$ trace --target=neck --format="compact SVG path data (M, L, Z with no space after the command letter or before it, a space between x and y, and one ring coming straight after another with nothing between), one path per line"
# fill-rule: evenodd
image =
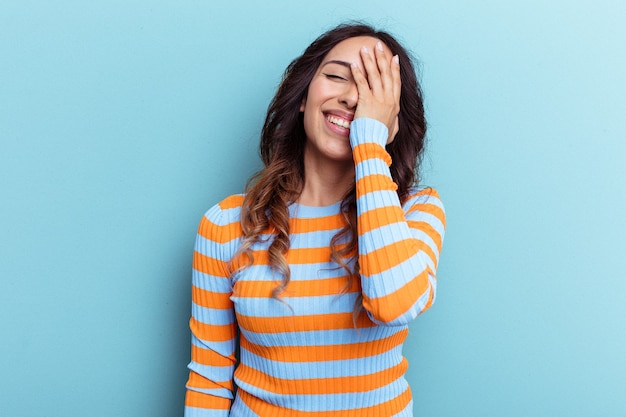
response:
M355 171L352 162L348 164L344 163L338 164L325 164L321 166L317 164L309 163L305 161L305 167L304 183L302 191L298 200L300 204L311 206L327 206L335 203L343 199L345 195L353 185L355 180Z

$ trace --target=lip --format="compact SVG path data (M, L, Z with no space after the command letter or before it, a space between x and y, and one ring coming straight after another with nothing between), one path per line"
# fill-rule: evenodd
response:
M354 119L354 114L352 113L340 110L330 110L322 112L324 116L324 121L328 129L335 134L344 137L349 137L350 129L339 126L333 123L328 120L328 116L332 116L338 118L344 119L350 123Z
M329 110L327 111L323 111L324 116L332 115L336 117L344 119L350 122L354 119L354 113L344 111L340 110Z
M346 128L333 123L328 120L328 116L333 116L337 118L341 118L347 120L347 118L339 116L334 113L324 113L324 122L328 130L334 134L345 138L349 137L350 133L350 128Z

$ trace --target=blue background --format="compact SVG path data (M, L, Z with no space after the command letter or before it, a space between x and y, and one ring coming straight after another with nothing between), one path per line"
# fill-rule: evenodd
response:
M429 122L430 147L424 168L425 182L438 188L447 207L448 230L439 273L440 287L436 306L414 323L405 349L417 416L626 416L626 196L626 58L624 52L626 2L615 0L575 0L571 2L425 1L294 2L108 1L4 1L0 5L0 416L181 416L189 351L190 263L197 222L206 209L228 194L241 191L248 176L258 168L257 141L265 110L287 64L318 34L344 20L360 18L397 34L420 57Z

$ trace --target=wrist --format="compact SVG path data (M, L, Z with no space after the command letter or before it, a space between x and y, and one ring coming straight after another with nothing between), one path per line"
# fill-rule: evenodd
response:
M388 136L389 134L388 129L385 124L375 119L364 117L360 117L353 120L350 126L350 141L352 148L365 143L376 143L384 148L387 143Z

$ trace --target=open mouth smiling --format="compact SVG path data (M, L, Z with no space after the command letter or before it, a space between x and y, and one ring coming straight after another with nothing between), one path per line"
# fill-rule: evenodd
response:
M350 121L343 118L339 117L329 114L326 114L326 119L331 123L338 126L347 129L351 128L350 127Z

